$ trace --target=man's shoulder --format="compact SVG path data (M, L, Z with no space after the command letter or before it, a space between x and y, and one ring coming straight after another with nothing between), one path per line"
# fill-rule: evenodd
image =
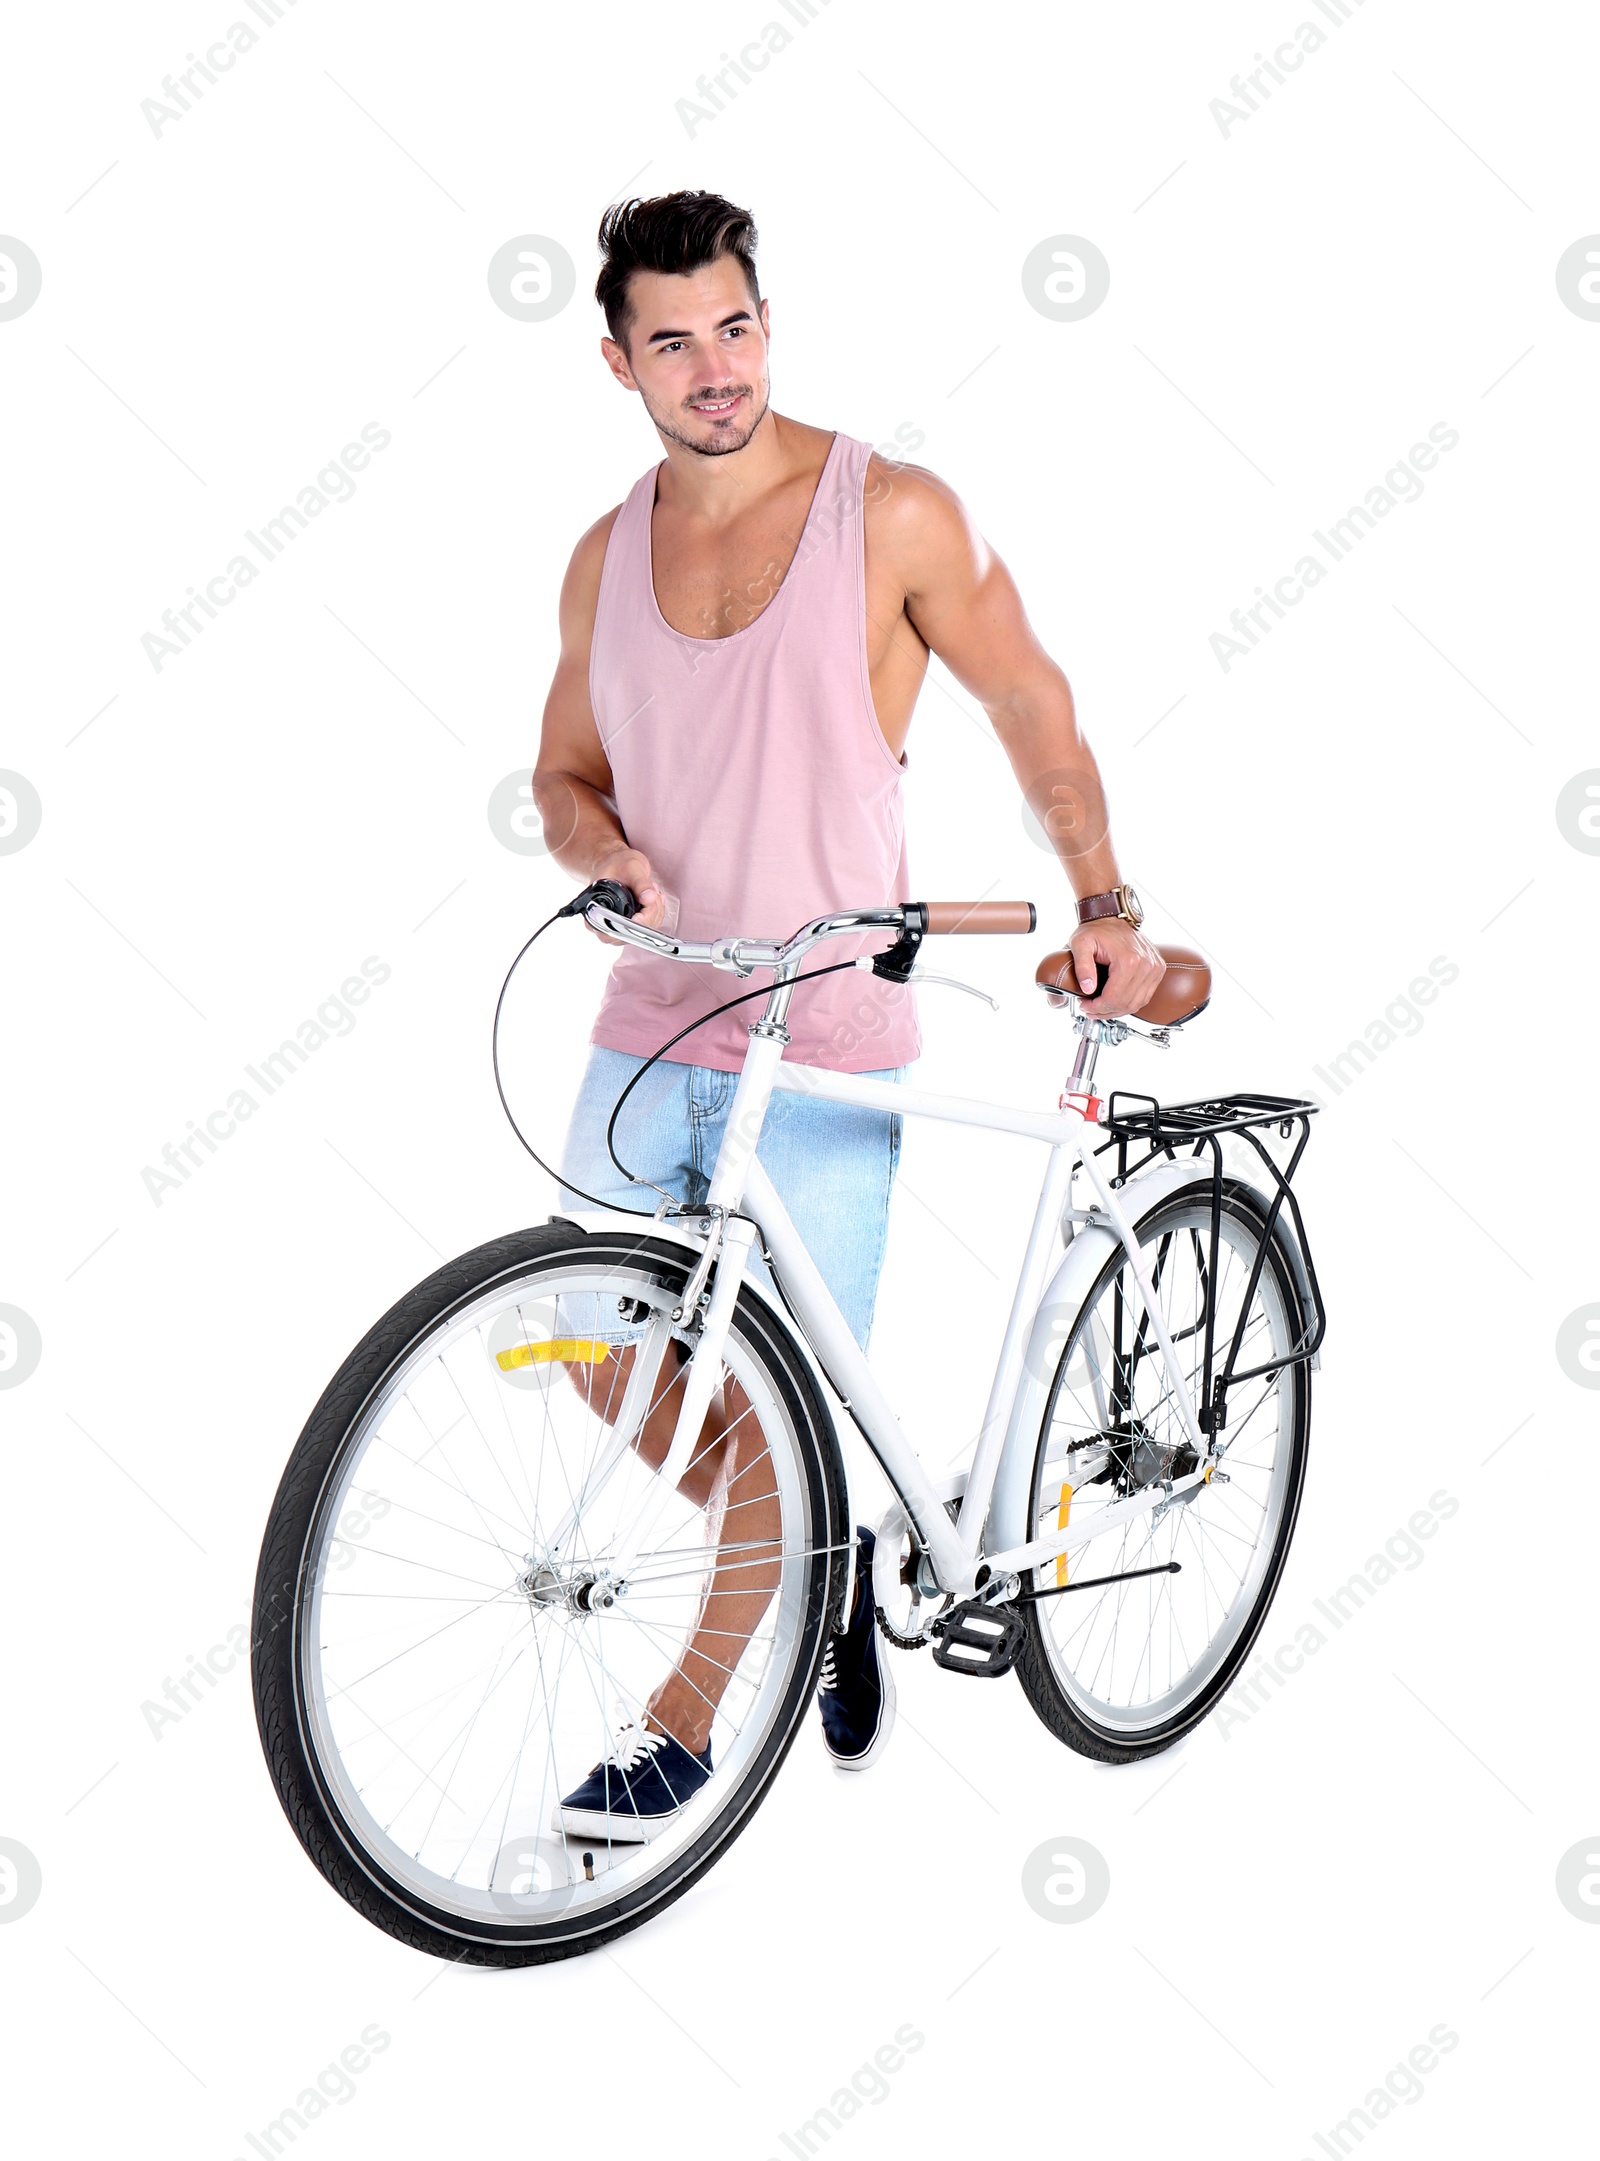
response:
M625 504L619 502L602 514L580 537L574 550L573 560L603 560L611 532Z
M572 552L561 588L560 609L565 634L587 636L595 617L608 543L612 529L623 506L619 504L608 511L583 533Z
M597 593L611 531L624 506L618 503L602 515L580 536L569 561L567 576L568 584L577 588L589 588Z
M963 549L970 544L970 519L961 498L947 481L930 469L874 451L868 460L863 495L867 537L873 550L920 563L949 549Z

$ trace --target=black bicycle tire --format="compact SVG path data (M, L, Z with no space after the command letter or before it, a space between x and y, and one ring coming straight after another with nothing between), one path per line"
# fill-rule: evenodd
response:
M665 1284L681 1288L688 1272L683 1247L617 1231L588 1232L555 1220L503 1236L448 1262L396 1302L347 1357L312 1411L284 1470L263 1537L253 1600L252 1673L258 1733L277 1797L300 1844L321 1875L362 1917L398 1940L437 1957L485 1966L517 1967L581 1955L632 1931L686 1893L749 1823L793 1743L817 1683L828 1632L842 1605L847 1564L845 1475L834 1426L804 1357L777 1316L742 1286L734 1322L768 1374L795 1424L814 1522L826 1532L827 1567L813 1567L801 1621L802 1641L779 1718L722 1810L665 1874L571 1926L473 1923L432 1909L385 1873L345 1826L309 1745L297 1650L306 1564L323 1497L368 1404L418 1342L482 1292L564 1252L593 1259L644 1260Z
M1250 1656L1275 1596L1298 1518L1308 1459L1311 1405L1311 1372L1305 1361L1286 1369L1286 1378L1295 1391L1289 1491L1262 1585L1248 1622L1233 1647L1195 1699L1162 1725L1128 1739L1117 1739L1087 1720L1060 1688L1045 1644L1045 1615L1036 1601L1022 1607L1023 1641L1014 1666L1026 1697L1045 1726L1069 1747L1095 1761L1120 1764L1140 1761L1171 1747L1208 1717ZM1029 1484L1029 1523L1035 1519L1041 1462L1059 1378L1069 1360L1082 1311L1097 1303L1125 1258L1120 1244L1097 1274L1065 1338L1052 1383ZM1293 1340L1301 1340L1307 1324L1294 1265L1275 1225L1267 1260L1289 1316ZM1257 1191L1243 1180L1223 1179L1223 1210L1244 1219L1259 1239L1267 1224ZM1159 1229L1163 1216L1186 1209L1209 1192L1208 1181L1165 1197L1135 1224L1142 1237Z

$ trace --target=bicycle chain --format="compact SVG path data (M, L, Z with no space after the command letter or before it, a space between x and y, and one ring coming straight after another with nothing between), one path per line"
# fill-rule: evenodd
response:
M897 1630L889 1620L883 1607L874 1600L874 1614L877 1625L886 1639L897 1648L911 1650L928 1647L932 1640L932 1622L927 1631L920 1635L907 1635ZM961 1502L957 1499L945 1502L946 1511L955 1522ZM909 1578L902 1576L902 1580L909 1582Z
M912 1650L927 1647L931 1639L929 1635L911 1636L904 1635L891 1624L882 1606L874 1602L874 1612L877 1624L882 1633L893 1646L905 1650Z

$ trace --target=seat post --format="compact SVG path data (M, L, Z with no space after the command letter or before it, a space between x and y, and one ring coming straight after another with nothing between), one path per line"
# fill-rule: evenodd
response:
M1125 1039L1129 1031L1124 1023L1114 1020L1096 1020L1081 1012L1073 1024L1080 1038L1074 1064L1066 1085L1065 1095L1091 1097L1098 1052L1101 1046L1117 1044Z
M1073 1067L1066 1085L1065 1095L1092 1096L1094 1075L1100 1040L1100 1024L1080 1018L1078 1025L1082 1031Z

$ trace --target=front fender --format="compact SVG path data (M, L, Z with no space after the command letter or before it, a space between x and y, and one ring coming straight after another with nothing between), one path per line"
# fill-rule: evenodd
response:
M602 1208L559 1209L548 1218L552 1222L567 1223L586 1232L619 1230L631 1235L656 1239L688 1248L698 1256L704 1245L704 1234L690 1231L679 1218L661 1217L630 1210Z
M1059 1355L1096 1276L1121 1243L1113 1229L1092 1221L1074 1237L1043 1295L1030 1336L985 1526L983 1549L991 1554L1024 1544L1032 1534L1027 1522L1034 1450ZM1210 1160L1185 1157L1157 1162L1131 1176L1118 1195L1136 1226L1153 1208L1190 1183L1211 1181Z

